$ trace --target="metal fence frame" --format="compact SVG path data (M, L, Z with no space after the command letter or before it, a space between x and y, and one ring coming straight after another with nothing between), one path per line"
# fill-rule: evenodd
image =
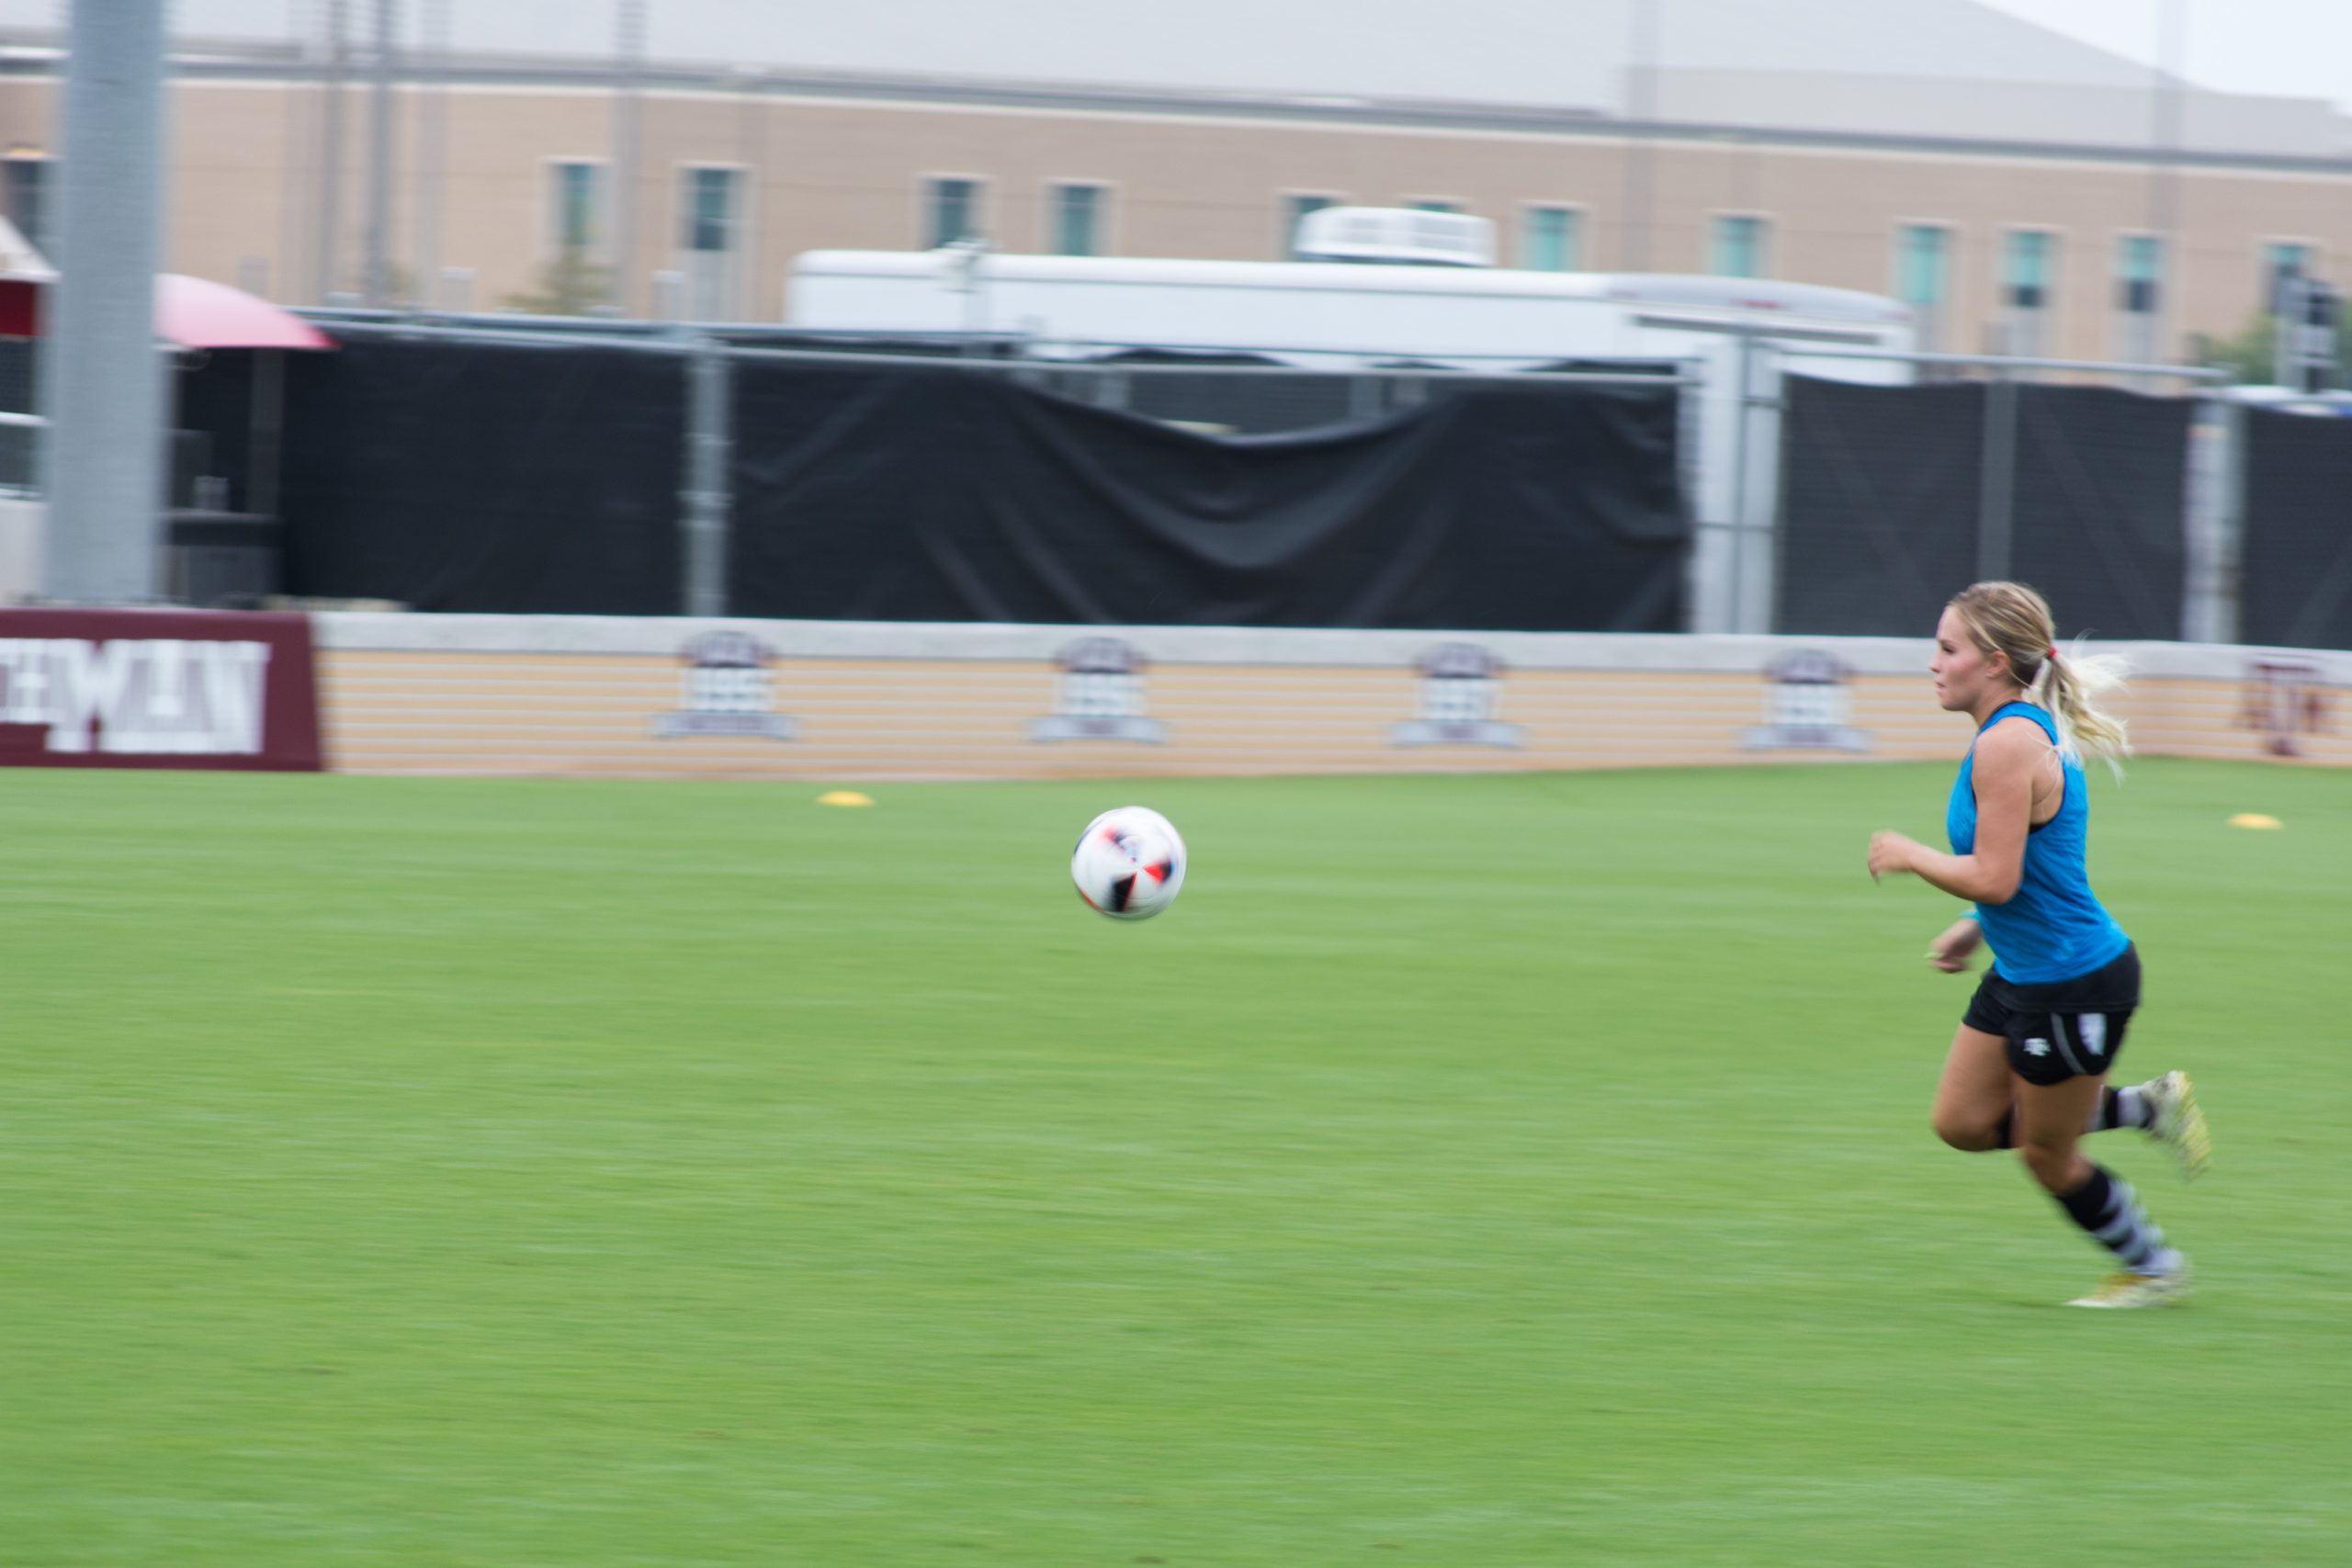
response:
M1139 345L991 333L871 333L767 325L333 309L300 312L335 334L544 348L601 346L684 359L688 421L677 494L684 615L723 615L729 524L731 367L738 360L951 368L1005 375L1109 409L1130 409L1137 382L1157 377L1330 378L1347 383L1347 416L1366 419L1420 403L1440 382L1676 386L1681 393L1681 491L1698 533L1689 592L1692 631L1770 632L1782 537L1781 470L1785 378L1811 362L1886 360L1921 370L1980 374L1991 386L1984 445L1976 568L1980 578L2006 575L2014 527L2018 384L2046 375L2089 376L2143 386L2169 378L2200 389L2227 378L2219 370L2122 362L1818 347L1775 337L1769 326L1737 327L1727 516L1714 517L1702 502L1709 380L1702 360L1679 361L1670 369L1524 371L1525 356L1482 355L1498 367L1369 365L1329 353L1250 344L1186 349L1186 354L1290 357L1290 363L1148 362L1104 357ZM2193 422L2184 531L2187 564L2181 637L2191 641L2229 641L2236 636L2244 495L2243 407L2230 399L2203 397ZM0 440L39 445L49 422L33 412L0 412ZM37 474L0 468L0 495L39 498Z

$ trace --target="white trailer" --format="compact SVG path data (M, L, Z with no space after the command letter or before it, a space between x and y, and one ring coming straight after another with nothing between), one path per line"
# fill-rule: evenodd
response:
M1251 353L1306 367L1349 370L1403 361L1490 373L1534 369L1568 361L1674 362L1698 379L1690 497L1701 532L1693 563L1692 630L1761 631L1769 626L1778 423L1751 417L1752 400L1775 397L1778 373L1756 345L1777 343L1809 350L1804 374L1867 383L1906 384L1913 369L1903 358L1834 357L1837 349L1901 356L1915 348L1913 313L1897 300L1856 291L1768 280L1689 276L1528 272L1480 266L1476 233L1463 229L1461 244L1431 246L1431 213L1379 214L1412 222L1424 254L1394 240L1351 247L1346 236L1371 229L1361 209L1336 209L1309 218L1301 247L1327 234L1318 254L1362 257L1272 263L1001 254L962 244L930 253L816 251L798 257L788 282L786 318L798 327L865 331L1021 333L1036 355L1080 358L1129 347Z

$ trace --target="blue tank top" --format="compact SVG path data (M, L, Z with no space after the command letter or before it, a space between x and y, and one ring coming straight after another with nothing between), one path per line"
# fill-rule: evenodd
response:
M2131 940L2094 896L2086 875L2086 854L2088 807L2083 770L2077 761L2064 759L2061 808L2048 822L2029 827L2018 888L2007 903L1975 907L1983 931L1995 954L1995 972L2017 984L2043 984L2082 977L2111 963L2128 948ZM1947 829L1953 854L1973 853L1978 822L1973 783L1973 739L1959 771L1948 806ZM2039 705L2015 701L1995 711L1977 734L2014 714L2031 718L2057 744L2055 721Z

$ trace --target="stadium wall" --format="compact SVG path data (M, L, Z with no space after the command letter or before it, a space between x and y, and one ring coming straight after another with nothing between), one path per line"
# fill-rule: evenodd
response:
M1949 759L1964 737L1928 698L1927 639L1169 628L333 613L315 616L319 695L329 767L358 773L842 780L1532 770L1871 759ZM2144 754L2352 763L2343 716L2352 653L2151 642L2108 645L2133 661L2134 685L2119 705Z

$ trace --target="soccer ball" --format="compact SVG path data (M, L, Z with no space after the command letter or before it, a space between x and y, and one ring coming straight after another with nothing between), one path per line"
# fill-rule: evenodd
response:
M1070 872L1080 897L1098 912L1121 919L1142 919L1161 912L1174 901L1183 883L1186 852L1181 834L1160 813L1140 807L1125 807L1104 812L1089 823L1074 849Z

